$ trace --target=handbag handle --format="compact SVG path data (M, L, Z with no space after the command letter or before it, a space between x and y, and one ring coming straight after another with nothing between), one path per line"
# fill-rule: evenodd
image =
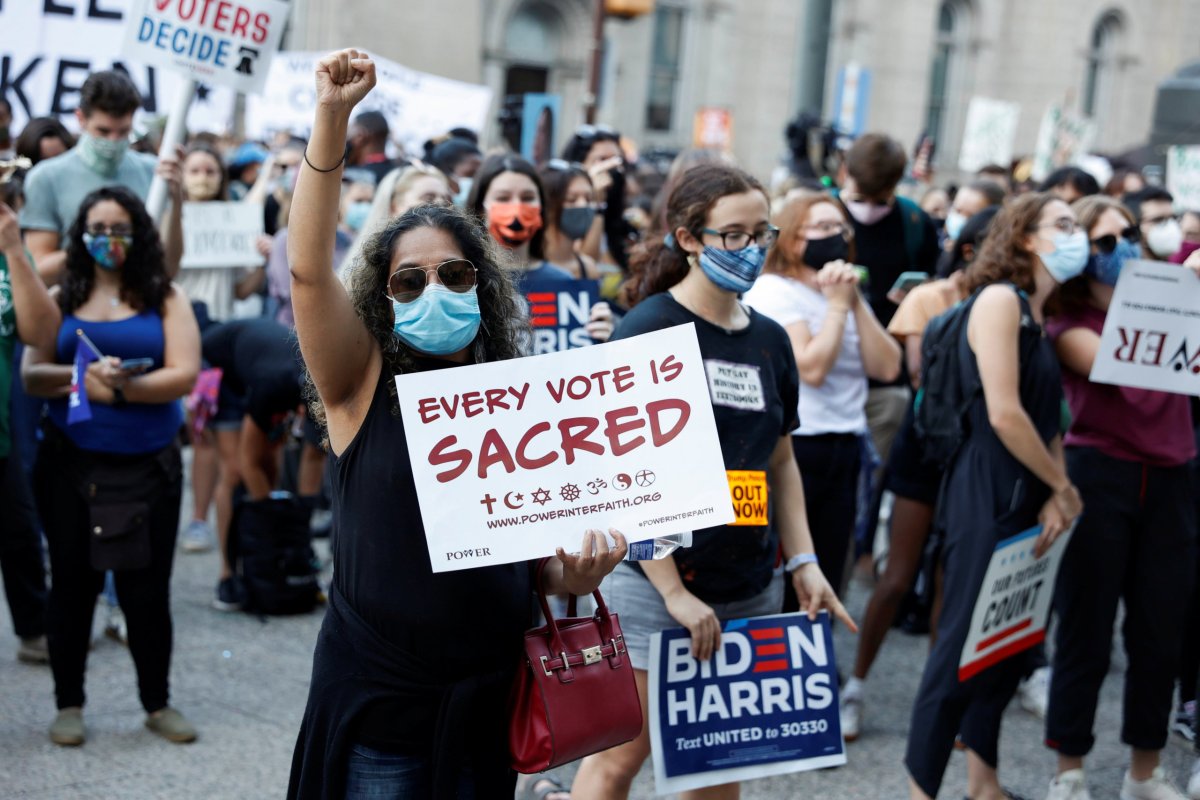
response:
M561 638L556 620L550 609L544 585L544 573L547 565L551 559L547 557L539 560L536 577L536 586L540 605L549 631L552 650L557 653L565 652L565 646ZM610 613L599 590L595 589L592 594L597 607L596 615L599 620L602 634L605 639L614 638L614 633ZM575 603L575 595L571 595L568 604L568 616L574 616L572 607Z

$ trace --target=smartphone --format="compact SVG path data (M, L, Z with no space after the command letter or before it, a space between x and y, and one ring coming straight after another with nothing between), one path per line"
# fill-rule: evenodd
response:
M928 273L920 271L906 271L901 274L893 285L890 291L897 292L907 292L920 285L928 281L930 277Z
M125 359L120 362L119 369L125 372L134 373L141 373L152 367L154 362L152 358L143 358Z

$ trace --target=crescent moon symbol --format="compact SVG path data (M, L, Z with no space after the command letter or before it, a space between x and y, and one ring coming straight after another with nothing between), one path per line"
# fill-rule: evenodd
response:
M504 495L504 502L507 507L511 509L518 509L523 507L523 503L519 503L515 505L510 501L510 497L514 493L510 491Z

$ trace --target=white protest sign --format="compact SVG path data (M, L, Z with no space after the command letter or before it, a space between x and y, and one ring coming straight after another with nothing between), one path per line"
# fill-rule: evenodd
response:
M377 72L377 85L355 109L355 114L370 110L379 111L388 119L393 138L404 145L409 154L421 154L424 142L457 126L477 130L485 129L492 98L491 88L415 71L372 53ZM245 121L247 138L265 139L278 130L307 135L312 125L315 96L314 70L317 62L326 53L285 51L279 54L272 63L266 90L261 97L247 97Z
M281 0L131 0L125 31L123 53L131 58L166 69L173 70L195 80L227 87L242 93L253 94L263 90L272 58L278 48L287 19L289 5Z
M1034 545L1043 528L1039 525L998 543L987 569L980 594L975 603L971 624L960 659L959 680L964 681L993 665L1044 641L1059 566L1075 526L1062 534L1040 559L1033 555Z
M1014 144L1020 112L1020 104L981 97L973 97L969 103L963 141L959 158L959 169L972 173L990 164L1008 165L1012 161Z
M1090 151L1097 135L1097 125L1091 120L1066 110L1055 104L1047 109L1040 125L1031 174L1034 181L1044 180L1054 169L1076 163L1077 159Z
M1175 207L1180 211L1191 210L1200 210L1200 145L1192 146L1174 146L1167 148L1166 181L1168 191L1173 195Z
M600 345L501 362L395 376L396 384L433 572L507 563L552 555L557 547L577 552L585 530L616 528L632 541L732 522L734 514L695 329L691 324Z
M181 264L182 268L243 267L260 264L263 259L256 246L257 238L264 233L264 217L262 204L239 202L190 202L183 205L182 218L184 237L184 256Z
M13 106L13 131L20 131L31 117L56 116L71 130L79 129L73 112L79 105L79 91L90 72L117 68L127 72L143 97L143 109L134 124L141 127L145 116L162 116L171 108L185 78L170 70L159 70L121 54L126 14L132 0L59 1L53 2L0 2L0 31L20 33L0 37L0 62L3 66L0 92ZM235 95L232 91L202 84L188 113L188 127L195 131L226 132L231 128Z
M1110 304L1090 378L1094 382L1191 395L1200 394L1200 279L1189 269L1171 263L1136 260L1125 262Z

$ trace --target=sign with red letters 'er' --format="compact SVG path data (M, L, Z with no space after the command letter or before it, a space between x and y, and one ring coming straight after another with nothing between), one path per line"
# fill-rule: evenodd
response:
M197 81L226 87L246 94L257 94L263 91L272 57L279 47L288 12L288 4L279 0L131 0L127 13L123 54L134 60L179 72Z
M577 553L585 530L617 528L630 542L732 522L734 516L705 373L693 324L590 347L507 361L395 376L395 380L433 571L439 572L514 562L553 555L557 547Z
M1095 382L1190 395L1200 395L1200 279L1189 269L1171 263L1136 260L1124 263L1109 307L1090 379Z

